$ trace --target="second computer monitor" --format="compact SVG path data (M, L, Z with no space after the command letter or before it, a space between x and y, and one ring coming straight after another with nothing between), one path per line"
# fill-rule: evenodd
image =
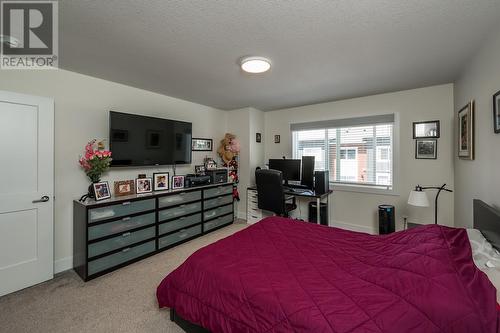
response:
M301 169L301 160L297 159L269 159L269 169L272 169L281 171L283 175L283 179L285 182L290 181L301 181L300 175Z

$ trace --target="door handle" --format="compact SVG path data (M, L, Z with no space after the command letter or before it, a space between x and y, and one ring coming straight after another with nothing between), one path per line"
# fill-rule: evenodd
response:
M41 198L37 200L33 200L32 203L37 203L48 202L50 200L49 196L42 196Z

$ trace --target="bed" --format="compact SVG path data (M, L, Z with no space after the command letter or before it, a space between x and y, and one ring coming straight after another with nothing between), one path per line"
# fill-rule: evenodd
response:
M467 230L430 225L382 236L376 236L306 223L278 217L271 216L231 236L198 250L161 282L157 289L158 306L171 308L171 319L188 332L441 332L498 332L499 313L496 307L496 290L485 273L474 264ZM476 209L484 210L474 225L479 229L483 227L492 234L500 234L500 216L475 202Z

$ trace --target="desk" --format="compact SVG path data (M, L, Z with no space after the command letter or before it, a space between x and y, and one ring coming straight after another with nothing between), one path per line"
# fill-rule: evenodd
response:
M316 216L317 224L321 224L320 208L322 200L326 198L327 208L329 210L329 197L333 192L333 190L329 190L328 192L322 194L318 194L313 191L309 191L303 192L299 189L298 192L288 190L285 187L284 194L287 196L292 196L304 198L315 199L316 201L316 211L317 209ZM253 191L257 193L257 186L249 186L247 189L247 219L248 221L249 204L252 203L257 207L257 203L254 199L252 195L249 195L248 191Z

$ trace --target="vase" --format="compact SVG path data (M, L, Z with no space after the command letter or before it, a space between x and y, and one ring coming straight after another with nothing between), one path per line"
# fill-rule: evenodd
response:
M94 183L93 183L89 185L88 190L87 197L91 199L95 199L95 196Z

